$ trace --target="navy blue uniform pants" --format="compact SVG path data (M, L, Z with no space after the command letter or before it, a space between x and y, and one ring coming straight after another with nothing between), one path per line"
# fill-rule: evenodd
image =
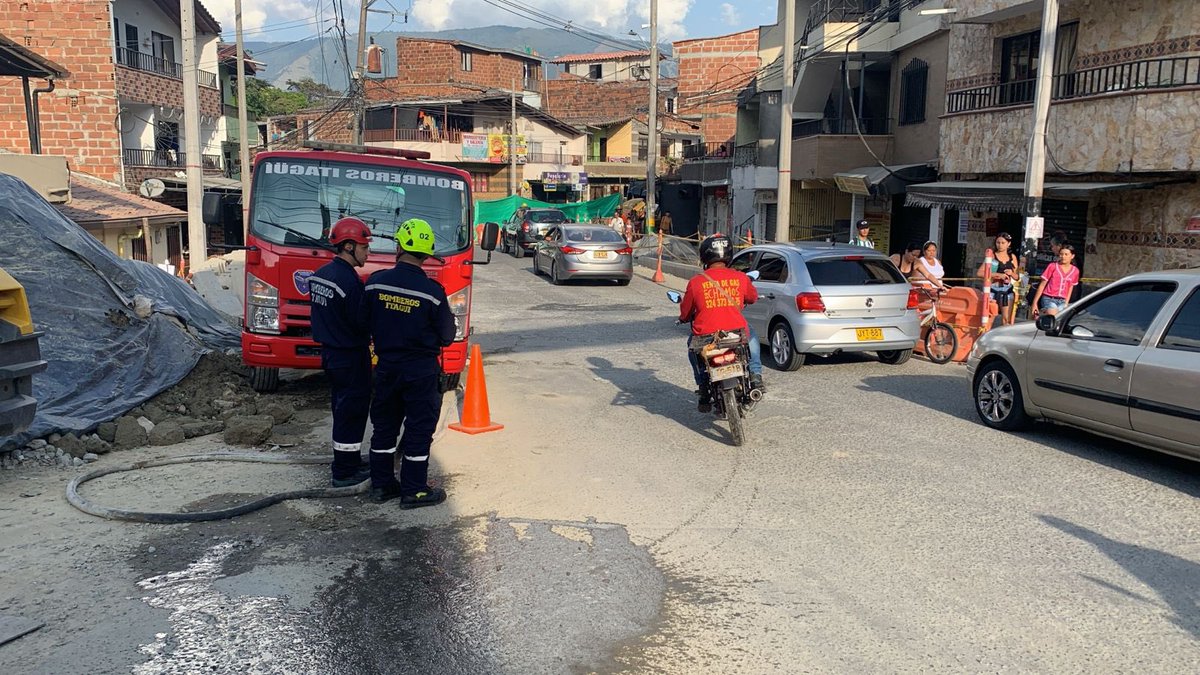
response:
M371 362L369 350L364 348L359 350L322 350L322 365L331 384L331 402L333 421L332 435L334 455L332 466L333 479L343 479L351 477L361 465L360 447L364 436L371 403Z
M402 494L411 495L426 489L430 448L439 419L442 400L439 390L437 374L407 378L403 368L388 367L381 364L376 371L376 390L370 413L373 430L370 458L372 486L377 488L395 484L395 456L398 449L402 460L399 482ZM403 437L399 435L403 424Z

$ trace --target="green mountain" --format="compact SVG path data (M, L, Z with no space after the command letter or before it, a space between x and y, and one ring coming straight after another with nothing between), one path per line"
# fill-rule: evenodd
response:
M602 45L575 33L549 28L525 28L506 26L483 27L423 32L384 32L373 35L375 42L384 48L384 76L395 76L395 41L398 36L421 37L462 41L488 47L534 53L548 60L567 54L615 51L619 49L645 49L645 44L633 39L625 40L614 38ZM268 42L246 41L246 49L267 66L258 76L283 89L288 80L299 80L308 77L338 90L347 89L349 69L354 67L355 36L350 35L344 52L341 41L327 36L322 39L312 38L294 42ZM674 63L663 62L662 75L669 77L674 75ZM547 66L547 77L556 77L558 66ZM670 44L663 44L664 53L670 55Z

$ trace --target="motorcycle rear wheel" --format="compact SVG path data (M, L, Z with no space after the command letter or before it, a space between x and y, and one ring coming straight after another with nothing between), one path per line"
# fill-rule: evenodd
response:
M726 419L729 424L734 447L735 446L740 447L744 445L745 441L744 417L737 398L736 389L723 389L722 396L723 405Z

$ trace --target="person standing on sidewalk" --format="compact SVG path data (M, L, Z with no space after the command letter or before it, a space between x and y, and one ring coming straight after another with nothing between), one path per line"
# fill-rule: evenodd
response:
M1014 283L1020 274L1018 258L1011 252L1012 236L1006 232L1001 232L994 238L994 252L990 265L986 261L978 268L977 275L984 280L990 280L990 291L992 298L997 304L1001 324L1010 324L1010 308L1015 300Z
M319 269L308 279L313 339L321 345L321 362L331 387L333 461L331 467L331 483L335 488L360 484L370 476L360 454L371 397L371 360L368 334L359 312L365 287L355 268L364 266L369 254L370 232L364 221L348 216L336 222L330 233L330 241L337 251L334 259Z
M1059 262L1049 265L1042 274L1042 280L1035 294L1032 311L1035 318L1042 312L1053 317L1062 311L1070 301L1073 290L1080 280L1081 272L1073 263L1075 251L1071 244L1063 244L1059 251Z
M848 243L851 245L864 247L874 249L875 245L874 241L870 239L870 232L871 226L868 220L862 219L857 224L857 235L852 237Z
M428 462L433 436L439 420L442 398L439 386L441 349L454 341L456 328L444 288L426 275L422 268L423 261L434 256L434 233L427 221L413 218L404 222L396 231L397 261L395 267L373 273L365 286L366 295L362 310L374 341L378 362L376 373L376 395L370 410L370 418L374 429L370 454L371 500L380 503L399 497L401 508L407 509L440 504L447 497L443 488L428 486ZM395 454L399 448L402 458L399 481L395 475ZM403 423L403 437L398 436Z

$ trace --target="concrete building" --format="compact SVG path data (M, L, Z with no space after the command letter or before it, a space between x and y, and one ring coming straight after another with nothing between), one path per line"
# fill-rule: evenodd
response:
M1200 126L1200 5L1192 0L1062 0L1055 53L1051 111L1048 132L1044 249L1052 232L1063 230L1081 253L1084 277L1115 278L1134 272L1200 266ZM1042 5L1014 0L956 0L950 42L946 116L940 124L942 182L909 188L910 202L946 209L947 240L964 243L964 267L975 265L990 237L1000 230L1019 234L1036 72Z
M647 50L621 51L563 55L550 62L562 67L562 74L598 82L612 82L633 80L648 81L650 74L650 52ZM660 55L660 59L666 58Z

